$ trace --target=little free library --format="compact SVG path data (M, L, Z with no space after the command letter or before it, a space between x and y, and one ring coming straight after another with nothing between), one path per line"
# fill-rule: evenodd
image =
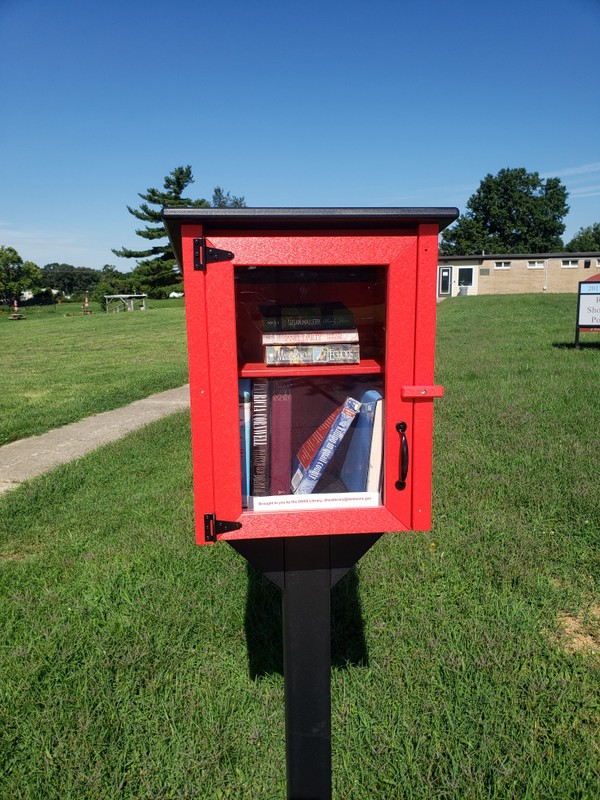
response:
M184 274L189 354L195 492L198 543L267 537L328 535L429 529L431 508L431 462L433 399L442 395L442 388L434 385L434 361L438 233L459 214L455 208L329 209L163 209L163 220Z

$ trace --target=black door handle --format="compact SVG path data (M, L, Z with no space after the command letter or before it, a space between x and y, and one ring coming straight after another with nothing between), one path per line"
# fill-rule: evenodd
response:
M406 478L408 473L409 461L409 451L407 438L405 433L407 429L407 424L404 422L400 422L396 424L396 429L399 433L401 438L400 448L399 469L399 480L396 481L395 486L396 490L404 490L406 487Z

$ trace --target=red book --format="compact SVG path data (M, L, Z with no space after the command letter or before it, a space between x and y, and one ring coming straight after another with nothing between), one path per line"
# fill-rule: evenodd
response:
M292 419L292 381L290 377L270 380L270 423L271 427L270 446L271 495L291 494L291 474L292 452L291 441Z

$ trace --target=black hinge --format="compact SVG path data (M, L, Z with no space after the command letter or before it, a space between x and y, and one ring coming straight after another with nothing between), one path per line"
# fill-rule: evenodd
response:
M242 527L242 523L219 520L217 519L215 514L204 514L204 522L205 542L214 542L217 540L217 536L224 533L238 530Z
M233 260L234 256L232 252L207 246L205 238L196 238L193 243L194 247L193 251L194 255L194 260L193 265L195 270L205 271L208 263Z

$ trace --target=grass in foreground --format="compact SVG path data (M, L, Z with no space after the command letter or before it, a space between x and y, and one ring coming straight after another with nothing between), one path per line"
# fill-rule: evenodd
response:
M559 298L465 298L440 306L439 377L447 392L436 408L434 529L431 533L385 536L334 591L333 748L334 797L347 799L598 798L598 544L599 524L593 474L599 420L596 399L600 349L565 349L572 316L567 302ZM0 594L4 635L0 653L0 796L15 798L249 798L281 798L286 792L278 592L255 577L227 544L202 549L193 546L189 433L186 415L176 415L0 498ZM565 620L577 621L584 649ZM347 639L365 644L351 652Z
M24 309L27 320L11 322L6 314L0 314L0 445L27 436L42 433L54 427L78 420L90 414L113 409L156 392L182 385L187 381L187 363L184 310L182 305L168 305L153 301L147 312L108 314L95 310L92 315L84 316L80 306L58 306L55 311Z

